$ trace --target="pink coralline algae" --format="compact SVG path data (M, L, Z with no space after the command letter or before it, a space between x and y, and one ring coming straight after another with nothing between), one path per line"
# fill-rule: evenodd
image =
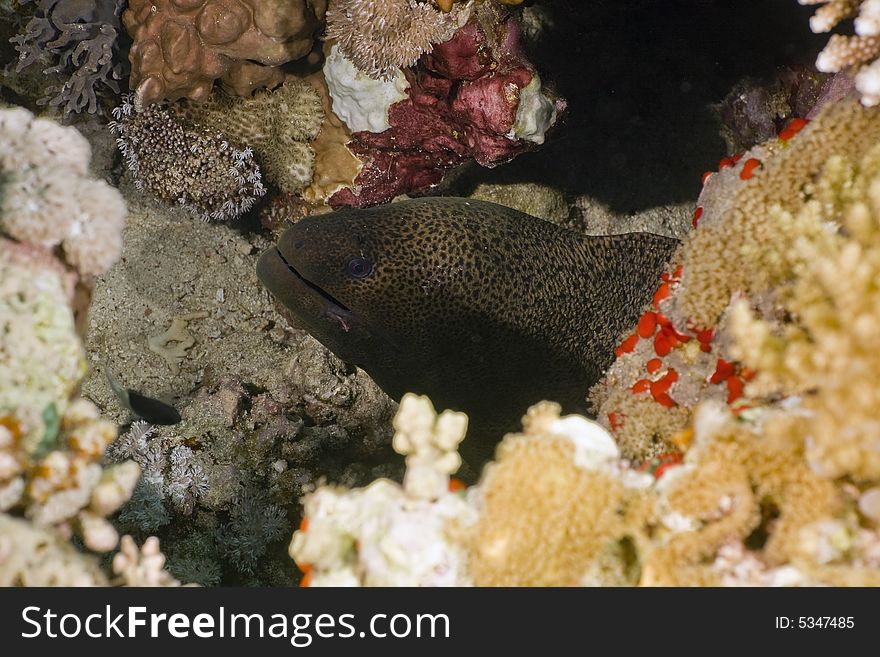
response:
M497 10L497 20L490 24L474 15L449 41L438 44L413 67L403 71L408 83L407 98L391 105L388 111L388 129L378 133L366 131L355 132L348 148L365 163L351 187L340 190L328 200L333 207L364 207L386 202L400 194L423 190L439 183L447 171L471 158L487 168L503 163L543 142L543 136L523 135L515 128L522 114L528 111L526 94L541 94L540 79L520 48L520 32L518 22L503 10ZM551 124L565 108L565 101L541 96L541 102L552 111Z

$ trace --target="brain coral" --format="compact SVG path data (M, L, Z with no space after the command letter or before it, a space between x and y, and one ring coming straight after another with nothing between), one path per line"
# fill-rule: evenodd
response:
M327 0L131 0L123 16L124 25L134 40L130 53L132 71L130 84L139 105L147 105L162 99L173 100L184 98L203 101L210 92L214 80L228 76L234 89L249 89L246 77L264 86L278 85L282 80L281 72L273 68L306 55L312 50L313 38L323 19Z

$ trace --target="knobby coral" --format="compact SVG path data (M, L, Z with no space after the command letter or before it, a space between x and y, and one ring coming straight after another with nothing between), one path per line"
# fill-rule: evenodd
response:
M475 514L463 496L451 490L449 476L461 463L455 448L464 436L467 420L463 414L445 411L438 416L427 398L407 394L402 400L395 422L394 448L407 456L408 469L403 486L385 479L377 480L365 488L350 490L340 487L323 486L305 498L305 518L290 544L290 554L306 574L304 583L316 586L361 585L463 585L469 582L466 571L466 554L461 542L465 528L473 522Z
M122 20L134 40L130 53L132 68L130 86L135 92L136 104L143 106L162 100L193 99L207 99L216 78L227 80L229 88L249 93L260 87L278 86L284 78L278 66L306 55L312 50L313 38L323 19L327 4L325 0L131 0Z
M104 182L90 178L88 172L91 150L89 143L73 128L62 127L48 119L39 119L23 108L0 110L0 231L15 239L49 248L60 247L67 263L84 276L104 272L118 258L121 248L121 230L126 214L126 206L120 194Z
M120 16L126 3L122 0L37 0L36 12L20 33L12 39L19 54L16 71L20 72L37 65L49 66L42 71L54 80L68 76L61 84L50 84L39 102L63 109L65 115L86 111L93 114L99 111L99 94L103 89L117 95L120 90L119 83L127 73L128 65L120 51L121 25ZM22 0L22 4L28 4L33 0Z

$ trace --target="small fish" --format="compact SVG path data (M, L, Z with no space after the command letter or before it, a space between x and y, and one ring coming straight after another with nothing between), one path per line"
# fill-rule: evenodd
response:
M138 417L151 424L160 425L173 425L181 422L181 416L173 406L159 400L146 396L131 389L124 388L108 371L106 375L112 389L122 404Z
M492 447L505 431L516 429L526 408L543 398L560 402L567 411L586 412L586 393L613 361L616 343L636 322L644 305L650 300L666 264L679 241L648 233L589 237L496 204L456 198L422 198L366 209L351 209L303 219L291 226L259 260L256 273L267 288L314 337L344 360L362 367L390 396L398 399L407 391L428 395L437 407L465 411L469 416L469 436L462 447L473 448L476 439ZM485 450L478 461L492 454Z

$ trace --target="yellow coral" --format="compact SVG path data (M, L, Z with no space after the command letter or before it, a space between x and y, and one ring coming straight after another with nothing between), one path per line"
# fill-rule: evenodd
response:
M876 281L880 280L880 146L876 146L858 160L836 157L829 160L816 186L816 200L803 207L794 219L816 238L794 240L790 248L796 276L791 288L781 298L784 320L757 318L744 301L735 305L731 325L737 356L760 372L757 384L763 389L787 395L802 395L800 419L791 430L807 437L807 458L814 469L832 477L849 476L861 481L880 480L880 452L876 447L880 392L876 385L876 374L880 369L880 325L877 320L880 296ZM829 222L840 223L843 230L834 231L824 228Z
M475 584L499 586L569 586L590 583L600 584L625 583L632 577L628 535L642 510L643 490L626 486L616 472L600 468L583 467L578 464L576 444L552 423L559 421L559 406L546 404L531 408L524 424L524 433L507 436L498 448L497 462L487 466L481 486L483 512L472 537L470 567Z
M683 320L690 319L700 326L715 326L735 291L754 293L764 292L792 275L795 264L788 255L788 246L796 234L808 240L817 236L806 233L816 226L810 222L792 223L805 202L804 188L834 154L844 154L859 157L880 139L880 114L875 110L862 108L856 100L846 100L826 108L791 142L775 142L763 147L759 153L744 155L739 168L726 170L726 175L740 174L744 165L752 158L760 160L761 165L733 194L721 213L711 218L704 216L699 229L693 232L682 249L684 269L681 294L675 299L677 316Z

